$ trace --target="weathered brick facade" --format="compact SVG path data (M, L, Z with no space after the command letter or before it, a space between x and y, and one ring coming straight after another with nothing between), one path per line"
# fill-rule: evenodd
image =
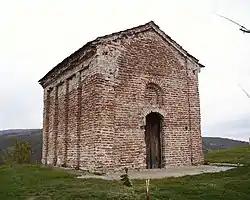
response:
M203 66L180 46L163 32L152 21L147 24L99 38L87 44L60 63L43 77L39 82L44 87L44 114L42 163L52 165L73 167L95 171L106 171L123 169L124 167L141 169L146 168L163 167L183 165L202 164L203 160L200 124L200 108L198 86L198 73Z

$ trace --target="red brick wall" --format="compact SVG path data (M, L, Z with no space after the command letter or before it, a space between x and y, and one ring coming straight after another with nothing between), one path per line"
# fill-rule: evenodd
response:
M66 104L65 106L66 100L66 96L65 98L66 90L66 84L64 83L65 84L60 84L58 87L58 135L57 139L58 139L57 143L58 147L57 154L57 161L58 165L63 165L65 161L65 150L66 146L65 141L65 132L66 132L65 128L65 124L67 121L67 116L65 115L66 111Z
M146 115L152 112L158 112L163 118L162 143L162 151L163 167L181 165L201 164L203 160L200 127L200 111L198 87L198 74L193 70L198 68L191 60L185 57L153 31L148 31L138 34L112 40L103 40L97 47L96 55L64 73L45 89L44 133L43 164L47 158L48 164L53 164L53 158L57 165L65 164L71 167L77 167L96 171L116 170L124 167L135 168L146 168L146 150L144 130ZM47 155L46 142L49 146ZM53 88L47 96L49 88Z

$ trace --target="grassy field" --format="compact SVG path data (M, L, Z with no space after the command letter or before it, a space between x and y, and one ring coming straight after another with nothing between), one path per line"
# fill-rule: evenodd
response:
M37 165L17 165L12 167L8 166L4 166L0 167L0 200L6 200L25 199L29 200L72 199L125 199L130 200L145 199L145 185L144 181L133 181L134 188L125 188L120 181L108 181L93 179L84 180L75 178L75 175L58 170L44 167ZM231 170L226 172L211 174L205 174L193 176L187 176L179 178L172 178L156 180L151 180L150 191L150 200L169 199L173 200L200 199L206 200L217 199L238 200L250 199L250 147L236 148L229 150L225 150L210 152L206 155L206 159L211 162L222 162L245 163L246 166Z
M206 154L205 155L205 160L209 162L218 162L233 163L250 164L250 146L245 146L247 147L236 147L229 149L225 149L210 151Z

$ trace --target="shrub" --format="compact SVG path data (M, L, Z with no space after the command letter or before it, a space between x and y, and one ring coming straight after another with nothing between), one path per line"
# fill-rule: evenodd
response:
M20 164L30 164L31 162L32 156L32 152L31 145L30 143L26 141L24 142L18 141L16 140L14 145L13 147L3 151L2 156L3 162L6 164L15 164L13 163Z
M121 178L121 180L125 186L130 187L134 186L133 185L132 182L129 177L128 172L128 168L125 168L125 174L124 174L120 176Z

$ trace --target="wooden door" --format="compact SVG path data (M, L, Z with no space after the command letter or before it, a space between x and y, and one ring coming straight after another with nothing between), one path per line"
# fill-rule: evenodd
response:
M146 129L145 133L146 151L146 156L147 168L151 169L154 168L161 168L161 117L159 114L155 113L150 113L146 118Z

